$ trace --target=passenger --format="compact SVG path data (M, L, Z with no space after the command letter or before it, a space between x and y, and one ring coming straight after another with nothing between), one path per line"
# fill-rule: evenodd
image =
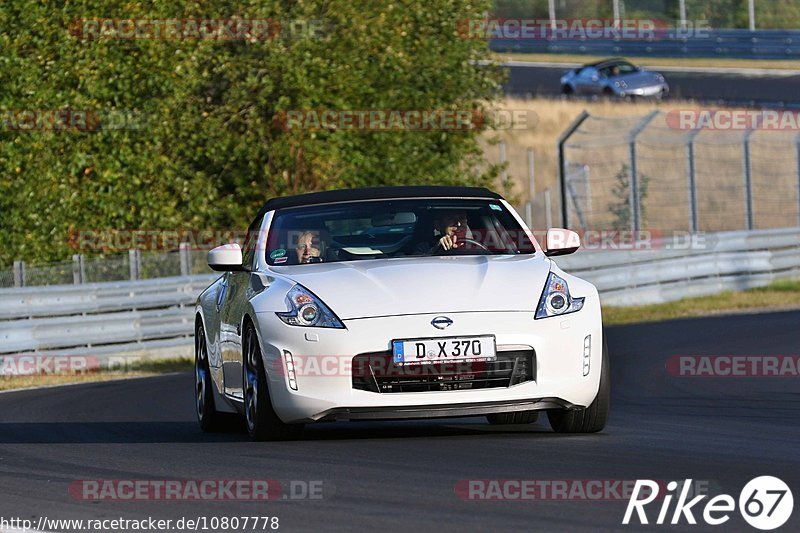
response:
M308 230L301 233L297 241L296 249L297 259L299 264L314 263L322 262L325 251L326 243L321 237L321 232L316 230Z

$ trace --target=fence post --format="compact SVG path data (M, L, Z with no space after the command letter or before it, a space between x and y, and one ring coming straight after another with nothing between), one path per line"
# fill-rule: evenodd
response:
M687 169L689 201L689 215L690 229L691 233L696 233L698 229L697 202L696 191L696 182L694 148L694 140L701 130L695 129L690 132L687 141Z
M191 252L190 243L186 242L181 242L179 248L180 260L181 276L187 276L191 275L192 262L191 261Z
M502 166L507 160L506 150L506 146L505 141L500 141L499 146L499 161ZM507 181L508 177L507 167L504 167L501 172L501 178L504 185Z
M72 256L73 262L73 284L80 284L84 283L85 274L83 256L82 254L75 254Z
M641 226L640 197L638 182L638 175L636 151L636 141L638 136L659 113L658 111L652 111L641 120L633 129L629 137L630 167L629 200L629 205L631 217L631 228L632 232L638 231Z
M14 287L24 287L26 284L26 267L25 262L20 260L20 261L13 261Z
M746 226L747 230L752 230L754 226L753 215L752 182L752 172L750 154L750 139L755 130L753 129L748 129L744 136L743 143L743 166L745 186L745 200Z
M797 224L800 228L800 134L798 134L796 140L797 164Z
M560 136L557 142L559 181L560 181L562 226L566 229L569 228L566 178L566 163L564 151L564 145L575 132L590 115L585 109L581 113Z
M129 249L129 257L130 279L133 281L140 279L140 269L141 265L140 260L140 251L137 249Z
M551 207L551 193L548 187L544 192L544 203L545 215L546 219L545 221L546 229L553 227Z
M680 28L685 30L687 25L686 12L685 0L679 0L679 8Z
M535 194L535 178L534 167L535 163L534 156L534 152L532 148L529 148L527 152L528 180L529 195L528 199L531 203L533 201Z
M526 222L529 228L533 228L533 203L535 195L535 185L534 162L534 152L532 148L527 149L528 188L529 190L528 199L525 207L526 211Z

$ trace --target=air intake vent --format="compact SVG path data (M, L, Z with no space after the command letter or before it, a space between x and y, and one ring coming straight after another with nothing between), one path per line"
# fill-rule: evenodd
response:
M505 388L535 379L535 354L533 350L512 351L498 352L496 361L487 362L455 362L400 366L395 365L390 351L360 354L353 358L352 381L354 389L383 393L444 391L495 388Z

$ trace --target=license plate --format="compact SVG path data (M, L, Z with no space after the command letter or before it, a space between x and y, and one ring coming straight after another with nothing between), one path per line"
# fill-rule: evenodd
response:
M393 347L394 363L398 365L406 365L468 360L473 361L488 361L496 359L495 336L478 336L474 337L460 337L425 339L403 340L393 340Z

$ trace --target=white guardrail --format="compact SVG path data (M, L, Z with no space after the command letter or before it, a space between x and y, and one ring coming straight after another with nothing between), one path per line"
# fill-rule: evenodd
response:
M15 354L55 354L107 356L122 354L191 355L193 329L193 305L198 295L218 274L197 276L162 278L152 280L0 289L0 356ZM725 290L737 290L761 286L782 278L800 277L800 228L699 234L691 247L674 241L652 241L649 250L581 250L577 254L555 259L560 267L597 285L604 305L628 305L656 303L709 294Z
M150 355L160 352L167 356L191 354L194 319L194 304L199 293L216 278L218 274L194 276L161 278L139 281L110 282L78 285L39 286L0 290L0 356L12 354L21 355L32 353L47 355L94 356L101 358L113 355Z
M658 303L711 294L727 290L742 290L766 285L778 279L800 277L800 228L779 229L695 234L690 244L688 235L675 240L647 241L651 249L627 250L579 250L576 254L555 259L558 265L567 272L588 280L596 285L604 305L624 306Z

